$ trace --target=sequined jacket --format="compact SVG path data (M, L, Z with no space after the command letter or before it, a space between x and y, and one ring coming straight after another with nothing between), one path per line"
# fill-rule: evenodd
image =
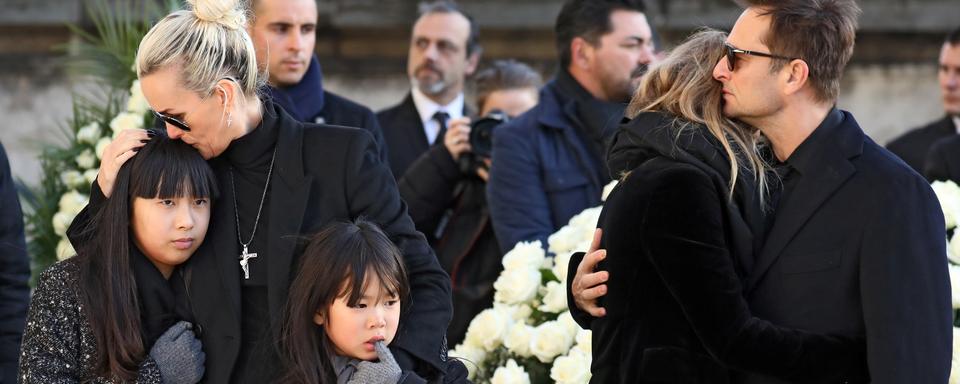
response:
M18 382L23 383L119 383L119 380L96 376L93 372L97 350L96 341L85 310L81 304L79 296L79 269L75 262L67 260L55 264L42 273L30 303L26 327L22 342ZM158 367L152 358L147 357L140 365L136 384L159 384L163 381Z

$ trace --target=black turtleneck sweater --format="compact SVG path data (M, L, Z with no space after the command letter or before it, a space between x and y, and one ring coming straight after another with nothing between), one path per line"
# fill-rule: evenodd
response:
M276 367L274 354L270 353L271 340L269 333L271 318L268 307L268 269L269 261L268 246L269 210L271 189L267 188L265 198L264 193L278 135L276 127L261 124L246 135L233 141L221 157L224 161L226 173L218 172L218 176L231 188L224 191L223 203L232 204L236 195L236 216L233 205L223 211L230 217L217 217L218 222L236 226L239 219L239 237L244 242L250 242L248 248L250 253L256 253L258 257L249 259L250 279L245 279L239 265L239 257L243 248L236 239L232 252L238 256L237 272L241 281L241 324L243 337L234 375L234 382L257 383L269 382L273 375L272 368ZM270 183L276 182L277 174L270 176ZM258 229L253 234L255 221ZM264 198L262 210L260 198ZM258 210L261 215L257 223Z

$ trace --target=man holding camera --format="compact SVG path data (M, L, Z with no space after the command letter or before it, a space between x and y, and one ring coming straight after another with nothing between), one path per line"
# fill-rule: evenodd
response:
M490 157L490 140L503 122L528 110L537 104L541 76L526 65L511 60L493 62L490 67L475 75L476 97L482 117L471 124L471 119L466 117L453 120L442 140L442 145L434 145L413 162L399 182L400 195L408 205L408 211L418 230L424 233L432 246L442 266L452 278L454 315L447 333L448 343L453 346L461 341L472 318L493 303L493 283L501 271L500 263L502 256L490 222L485 193L488 176L487 170L492 161Z
M481 49L476 24L451 2L438 1L421 6L420 16L414 24L409 49L407 70L412 86L411 91L400 104L376 113L388 148L389 162L394 177L398 180L403 176L410 164L433 145L442 142L452 121L467 114L464 100L463 89L466 77L472 74L476 68Z
M546 248L548 236L567 223L571 217L587 208L599 205L602 188L611 180L603 161L607 141L615 131L623 115L625 104L630 98L647 66L654 60L652 32L644 13L645 9L640 0L567 0L556 21L555 32L561 68L556 77L541 90L541 100L538 106L500 129L493 141L493 153L496 160L491 169L488 193L493 224L502 251L509 251L517 242L539 240Z

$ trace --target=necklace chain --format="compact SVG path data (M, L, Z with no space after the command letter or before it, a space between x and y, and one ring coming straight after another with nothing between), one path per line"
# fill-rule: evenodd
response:
M242 241L237 199L233 171L233 167L230 168L230 174L231 184L234 200L235 215L237 226L237 237L239 242L245 249L252 241L256 232L264 203L266 194L269 186L273 168L277 153L277 147L275 146L268 172L265 185L259 205L253 229L249 240L246 242Z

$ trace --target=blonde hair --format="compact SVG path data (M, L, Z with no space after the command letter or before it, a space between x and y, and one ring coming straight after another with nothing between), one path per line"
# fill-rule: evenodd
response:
M218 81L225 78L233 80L240 86L244 95L253 96L265 84L266 76L258 69L254 45L246 29L248 10L242 0L187 0L190 9L177 11L168 15L151 28L142 40L138 49L136 60L136 73L141 78L173 64L179 66L182 85L187 89L205 96L213 92Z
M759 133L755 128L730 120L722 115L722 88L712 76L714 67L725 53L724 45L726 34L716 30L704 29L694 33L682 44L674 49L669 56L651 68L642 80L625 113L630 119L644 111L662 111L678 116L678 136L686 129L694 129L696 124L702 124L720 142L730 162L729 197L732 198L741 165L738 156L746 161L745 167L753 174L758 185L760 200L763 205L768 188L767 172L770 168L758 153Z

